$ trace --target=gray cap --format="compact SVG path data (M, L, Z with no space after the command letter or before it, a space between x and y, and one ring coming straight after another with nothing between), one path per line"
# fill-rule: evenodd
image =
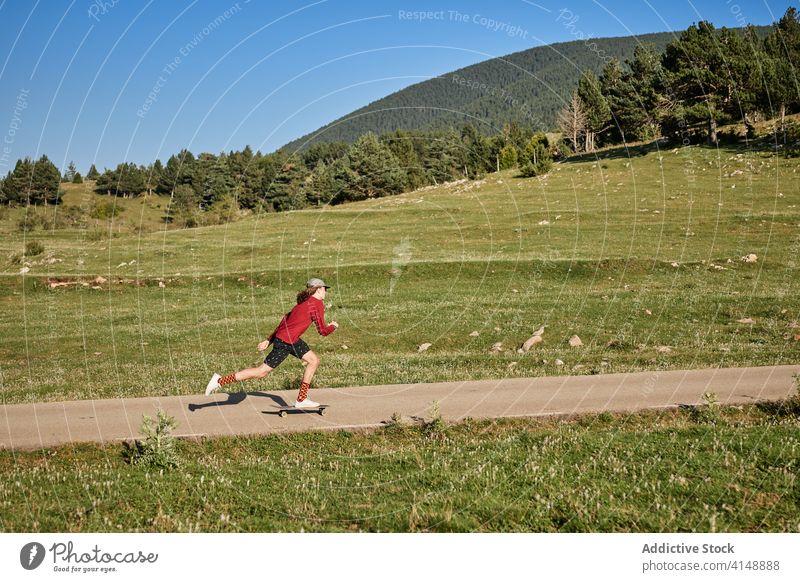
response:
M321 279L317 278L313 278L309 280L308 279L307 285L306 283L307 288L320 287L330 288L330 286L326 285L324 281Z

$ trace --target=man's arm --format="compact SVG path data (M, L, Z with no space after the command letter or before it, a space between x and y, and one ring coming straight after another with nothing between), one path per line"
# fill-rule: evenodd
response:
M310 316L316 327L319 334L323 336L326 336L332 333L337 329L338 325L336 322L332 322L330 325L326 325L324 319L324 306L319 308L312 308L310 312Z

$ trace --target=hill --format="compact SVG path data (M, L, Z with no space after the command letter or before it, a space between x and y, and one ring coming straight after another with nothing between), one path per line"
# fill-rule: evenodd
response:
M290 152L314 143L339 141L352 142L368 130L380 134L398 129L415 130L431 130L458 127L470 119L481 127L486 134L494 133L506 123L513 122L547 131L553 127L556 116L570 93L574 90L583 71L589 69L597 75L612 57L622 62L633 57L634 48L641 43L651 43L659 53L678 36L673 31L635 36L579 40L542 46L481 62L410 86L369 104L285 145L283 149ZM766 35L771 27L755 27L759 34Z

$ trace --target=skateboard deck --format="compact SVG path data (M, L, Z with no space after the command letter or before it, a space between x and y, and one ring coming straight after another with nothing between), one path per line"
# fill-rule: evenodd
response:
M302 408L298 408L294 406L282 406L278 407L278 415L283 418L290 412L294 411L299 412L315 412L321 415L325 415L326 410L330 405L321 404L319 406L313 407Z

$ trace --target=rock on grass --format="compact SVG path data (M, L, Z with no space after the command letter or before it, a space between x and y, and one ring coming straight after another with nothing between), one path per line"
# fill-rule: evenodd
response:
M543 339L541 335L534 335L527 339L518 350L519 353L526 353L535 345L542 343Z

